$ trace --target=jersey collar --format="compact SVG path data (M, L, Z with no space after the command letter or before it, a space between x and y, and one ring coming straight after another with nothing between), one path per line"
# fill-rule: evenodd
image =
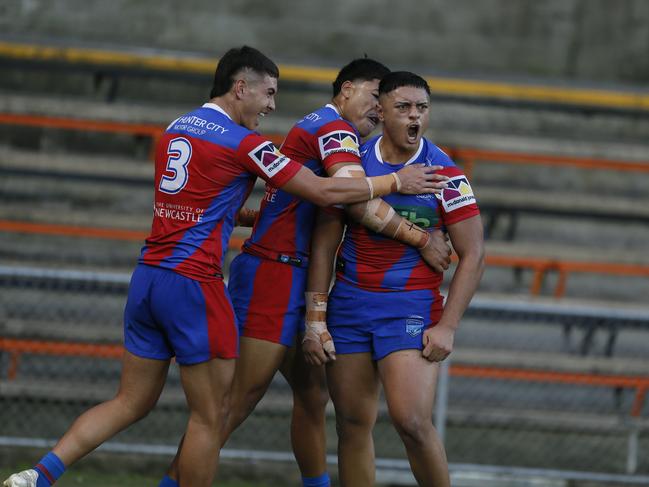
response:
M424 141L423 136L420 140L419 147L417 151L404 165L408 165L416 161L420 155L423 149L424 145ZM384 162L381 154L380 147L380 142L383 137L382 135L377 138L375 145L374 144L375 155L378 161L383 164Z
M228 119L232 120L232 119L228 113L218 105L214 103L208 102L202 105L203 108L207 108L215 110L221 113L227 117Z
M340 112L339 112L337 107L334 104L330 103L329 103L325 105L325 106L335 111L336 115L337 114L340 118L341 116Z

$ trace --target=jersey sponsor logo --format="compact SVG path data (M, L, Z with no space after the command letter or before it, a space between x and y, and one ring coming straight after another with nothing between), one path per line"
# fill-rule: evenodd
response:
M288 164L290 159L284 155L276 148L272 142L266 141L248 153L249 157L261 168L268 177L272 177Z
M336 130L328 133L318 138L321 157L323 160L331 154L340 153L349 153L354 155L360 157L358 140L355 134L351 132L342 130Z
M415 337L421 334L423 330L424 326L424 322L423 317L416 315L410 315L406 320L405 330L408 335Z
M466 177L462 175L450 178L448 182L448 187L443 190L442 195L437 197L441 200L444 209L447 213L462 207L477 203L471 187Z
M301 123L307 121L312 122L316 122L322 118L317 114L318 113L312 112L301 119L298 123Z
M200 208L194 208L189 206L177 204L160 202L155 202L154 207L154 215L160 218L195 223L199 223L203 221L204 214L204 210Z
M419 206L393 206L393 209L404 218L413 223L423 228L429 228L437 226L439 219L436 209L434 208Z

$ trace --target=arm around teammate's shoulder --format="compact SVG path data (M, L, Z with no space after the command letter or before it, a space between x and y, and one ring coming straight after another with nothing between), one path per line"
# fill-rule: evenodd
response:
M336 204L348 204L362 202L396 192L407 194L417 194L437 192L446 183L434 174L434 169L424 166L414 165L397 172L386 175L361 178L340 177L324 178L318 176L304 166L289 180L280 188L290 193L324 207ZM404 184L401 174L408 174Z
M370 188L366 178L324 178L318 176L306 167L302 167L291 179L281 186L281 189L301 198L308 200L319 206L324 207L342 203L353 203L368 200L370 196Z

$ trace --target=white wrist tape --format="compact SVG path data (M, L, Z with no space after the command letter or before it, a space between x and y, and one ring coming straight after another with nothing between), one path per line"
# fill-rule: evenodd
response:
M369 200L373 200L374 198L374 189L372 181L373 180L369 177L367 177L365 178L368 184L369 188Z
M321 344L326 353L335 353L335 349L332 338L328 331L326 324L326 320L327 300L328 296L326 293L310 292L305 292L306 308L306 313L305 326L306 330L302 342L312 340Z
M396 213L392 207L381 199L377 198L366 202L365 211L361 219L361 224L366 227L378 233L382 231L394 217Z
M332 177L347 177L356 178L365 177L365 172L363 168L357 164L349 164L340 168L334 173Z
M396 188L397 192L399 192L401 188L401 182L400 178L396 172L391 175L395 178L396 182Z

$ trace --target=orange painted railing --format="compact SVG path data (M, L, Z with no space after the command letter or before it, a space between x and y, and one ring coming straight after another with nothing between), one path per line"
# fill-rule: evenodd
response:
M49 128L94 132L100 132L122 134L130 134L134 136L147 137L151 137L151 148L149 156L152 160L155 155L155 148L159 139L167 127L162 125L125 122L109 121L63 117L59 117L39 115L31 115L7 113L0 113L0 124L31 126ZM284 136L276 134L267 135L275 144L280 145L283 140Z
M486 266L505 267L517 269L527 269L533 272L532 282L529 291L531 295L540 295L546 275L554 272L558 273L558 279L553 292L554 297L563 297L565 293L567 280L570 273L588 273L636 277L649 277L649 265L636 265L606 262L573 261L540 257L523 257L488 254L485 259ZM149 233L142 231L118 229L35 223L0 220L0 231L16 233L40 234L143 242ZM235 251L239 250L245 239L239 236L233 236L229 243L229 249Z
M582 373L540 370L486 366L452 364L449 369L451 376L535 382L560 383L567 384L597 386L617 388L634 388L636 393L630 416L640 417L646 395L649 390L649 377L621 375L608 375L589 373Z
M529 165L543 165L619 171L649 173L649 161L642 162L546 155L452 147L444 148L453 159L462 165L465 172L470 178L477 163L499 163ZM166 128L160 125L72 118L37 115L30 115L7 113L0 113L0 123L15 125L21 125L85 131L131 134L135 136L150 137L152 141L150 155L152 159L157 141ZM265 134L277 145L281 145L285 134Z
M540 370L520 368L468 365L452 363L449 369L451 376L487 379L568 384L618 388L635 389L635 396L630 415L634 417L640 417L644 404L645 398L649 390L649 377L626 375L611 375ZM122 345L112 344L103 344L0 338L0 350L7 352L11 358L7 376L8 380L13 380L17 377L20 358L22 354L33 354L67 356L81 356L97 358L120 359L123 355L124 350Z
M122 345L112 344L76 343L19 339L5 338L0 337L0 350L6 351L9 355L8 380L14 380L17 374L21 355L26 353L31 354L66 356L84 356L98 358L102 358L121 359L124 350Z
M498 163L522 165L540 165L566 167L571 167L583 169L612 170L616 171L649 173L649 161L629 161L576 157L547 155L466 148L445 148L447 152L452 159L461 164L463 169L470 179L477 163Z

